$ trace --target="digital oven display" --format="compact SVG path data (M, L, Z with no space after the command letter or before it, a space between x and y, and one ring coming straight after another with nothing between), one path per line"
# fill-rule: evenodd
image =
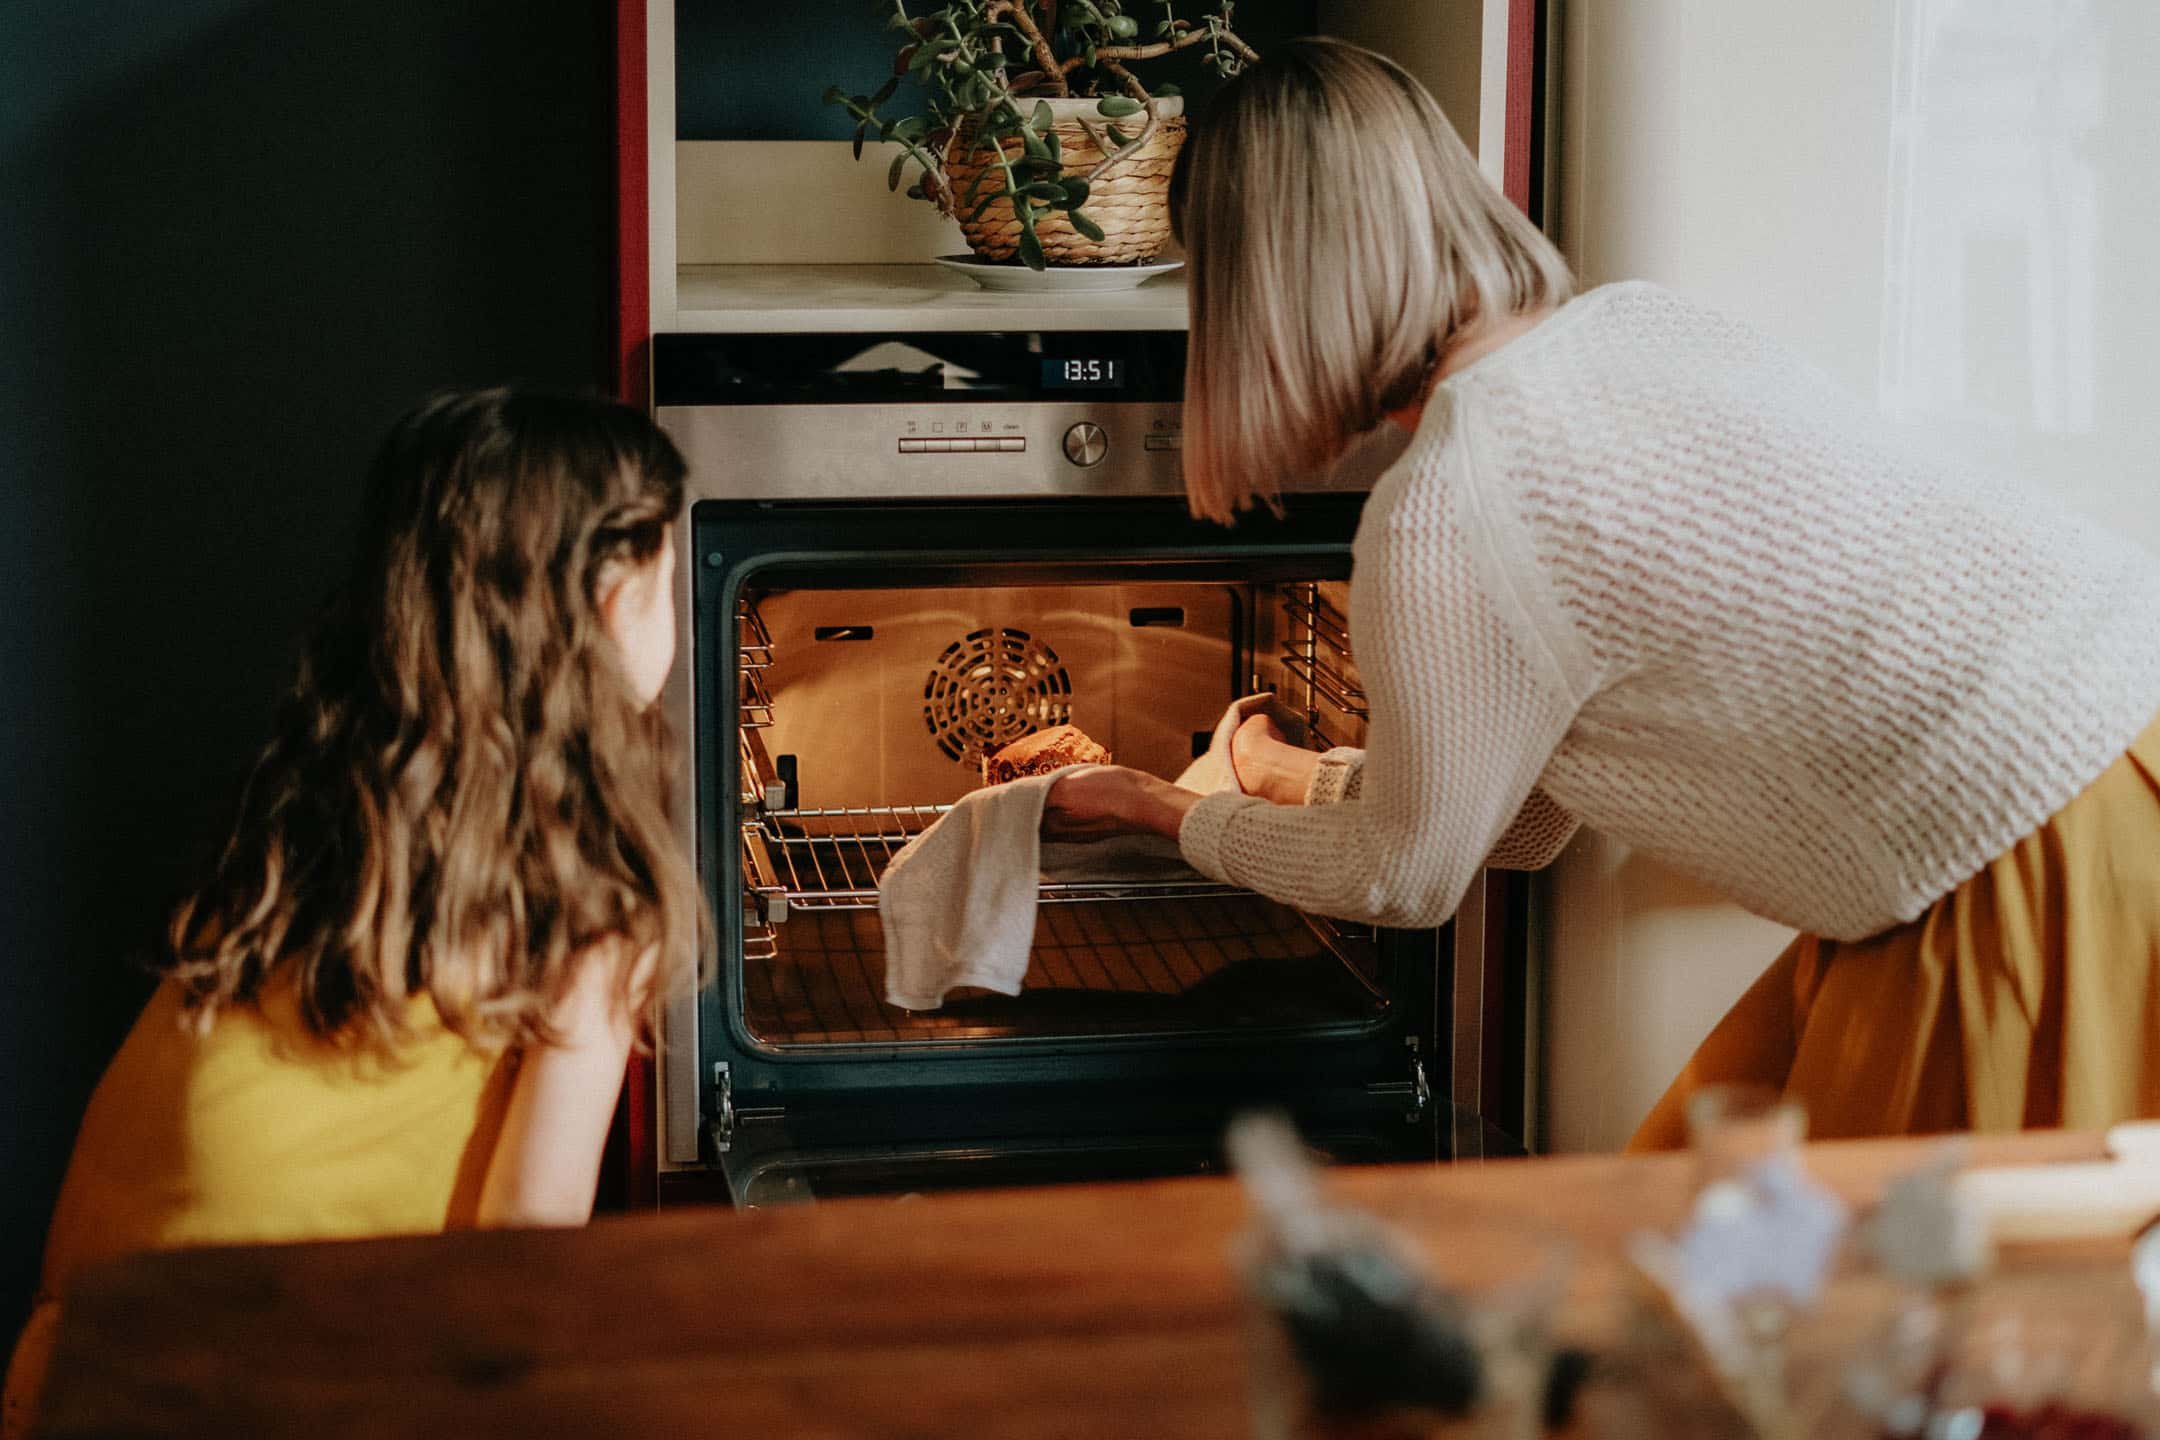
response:
M654 338L655 403L660 408L725 405L843 404L979 406L988 403L1178 404L1182 399L1186 338L1182 331L964 331L668 334Z
M1127 362L1121 358L1103 357L1044 357L1041 362L1041 384L1045 390L1076 389L1113 389L1123 387L1127 377Z

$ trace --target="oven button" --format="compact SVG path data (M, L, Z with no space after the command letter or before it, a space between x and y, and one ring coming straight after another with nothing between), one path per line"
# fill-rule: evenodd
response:
M984 442L980 442L974 438L955 438L950 445L950 450L957 452L974 452L983 447Z
M998 437L996 441L996 448L1003 452L1025 452L1027 448L1027 439L1023 436Z
M904 454L925 452L928 448L928 440L916 438L899 438L898 443L898 452Z
M1182 451L1182 433L1171 434L1149 434L1143 438L1144 448L1151 451Z
M1091 422L1081 422L1072 426L1064 435L1063 448L1067 459L1078 466L1090 467L1102 462L1107 452L1109 440L1100 426Z

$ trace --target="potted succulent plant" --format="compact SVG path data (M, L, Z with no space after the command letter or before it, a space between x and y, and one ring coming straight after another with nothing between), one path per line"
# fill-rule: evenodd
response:
M824 97L855 117L855 154L871 137L897 144L887 184L897 190L912 165L917 174L908 191L953 215L977 256L1031 267L1132 264L1153 259L1169 240L1167 201L1170 174L1185 133L1182 99L1172 84L1146 88L1134 68L1179 52L1197 50L1219 75L1230 76L1258 56L1232 29L1235 0L952 0L943 4L886 0L900 42L892 76L872 94L852 94L834 85ZM909 77L918 82L920 101L895 117L881 115Z

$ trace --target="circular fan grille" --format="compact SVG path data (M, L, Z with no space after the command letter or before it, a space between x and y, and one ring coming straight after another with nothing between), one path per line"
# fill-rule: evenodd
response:
M985 755L1025 735L1070 721L1072 685L1063 664L1050 646L1023 631L1010 628L985 628L971 633L947 646L929 671L924 688L924 723L945 755L971 768L980 766Z

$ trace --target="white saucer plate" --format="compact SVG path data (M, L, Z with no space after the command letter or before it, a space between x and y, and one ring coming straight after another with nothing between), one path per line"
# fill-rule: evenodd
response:
M1185 263L1180 259L1132 265L1052 266L1038 272L1016 263L990 261L971 255L935 256L937 264L967 276L985 290L1005 293L1058 294L1101 293L1134 289L1157 276L1177 270Z

